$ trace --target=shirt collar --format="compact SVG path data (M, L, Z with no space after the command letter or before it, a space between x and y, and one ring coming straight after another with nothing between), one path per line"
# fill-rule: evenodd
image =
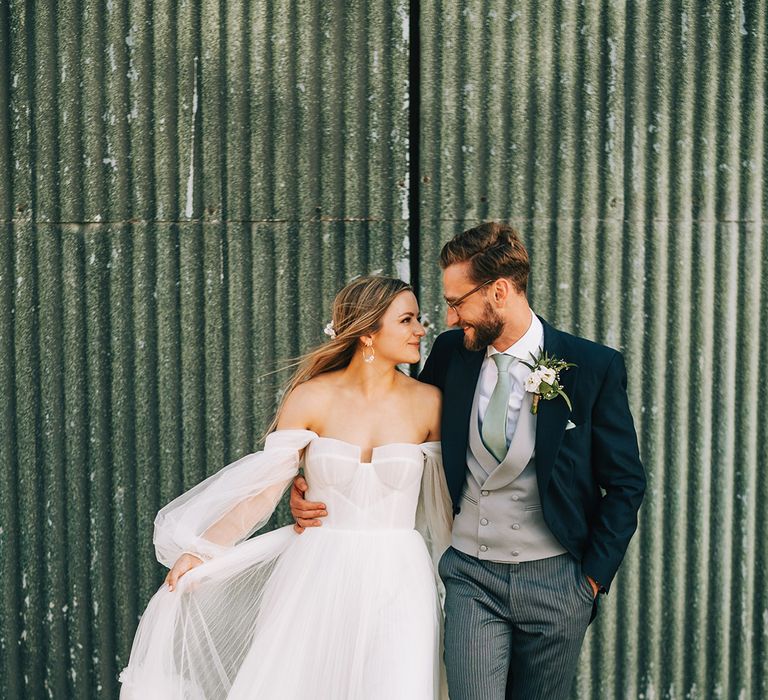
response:
M539 318L531 310L531 322L528 328L521 338L505 350L501 351L497 350L491 345L487 346L486 355L489 358L500 352L507 354L527 362L531 362L531 355L537 356L543 347L544 334L543 330L543 326Z

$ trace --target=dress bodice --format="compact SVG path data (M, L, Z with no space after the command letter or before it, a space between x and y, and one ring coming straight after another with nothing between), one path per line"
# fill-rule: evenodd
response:
M327 506L328 516L323 519L323 528L362 530L391 529L413 529L424 464L424 447L429 444L391 443L374 448L370 463L360 462L360 446L333 438L317 437L309 443L304 460L305 473L309 487L306 498L313 501L321 501Z

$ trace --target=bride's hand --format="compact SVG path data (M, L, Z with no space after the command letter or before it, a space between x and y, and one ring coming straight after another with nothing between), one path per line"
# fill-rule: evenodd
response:
M183 553L177 560L167 575L164 582L168 585L170 591L173 591L179 579L190 570L204 563L200 558L189 553Z

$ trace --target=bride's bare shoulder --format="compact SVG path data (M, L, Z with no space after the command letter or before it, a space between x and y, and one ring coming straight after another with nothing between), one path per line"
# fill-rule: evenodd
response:
M405 375L402 375L403 379L403 387L414 400L421 404L434 405L439 409L442 399L442 392L436 387Z
M306 395L316 398L330 397L334 391L338 390L343 385L342 378L342 372L338 370L324 372L304 382L296 387L296 389L301 388Z
M278 427L286 426L310 429L317 424L317 418L323 416L330 406L333 394L333 378L328 376L336 373L329 372L310 379L295 386L286 398L281 410Z
M440 436L440 426L442 407L442 392L437 388L433 386L409 377L405 377L406 381L403 384L409 407L415 420L422 426L426 435L425 440L437 440Z

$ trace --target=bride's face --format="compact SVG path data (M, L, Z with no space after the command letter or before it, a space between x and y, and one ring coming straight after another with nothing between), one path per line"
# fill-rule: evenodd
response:
M404 291L395 297L382 318L379 330L372 334L375 356L397 364L406 363L410 364L420 362L420 340L425 334L425 330L419 319L419 311L418 304L414 295L411 291Z

